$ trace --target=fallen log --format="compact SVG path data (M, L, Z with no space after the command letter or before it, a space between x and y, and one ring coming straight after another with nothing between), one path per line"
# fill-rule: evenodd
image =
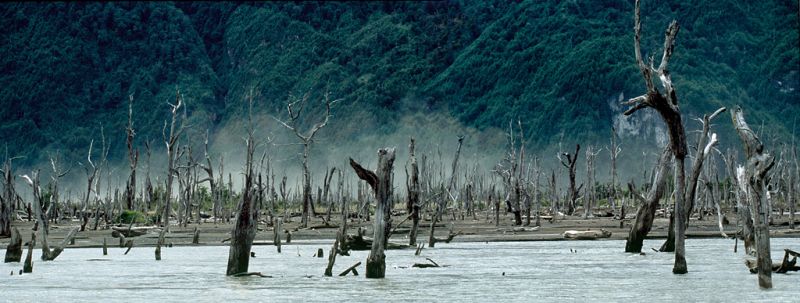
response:
M593 240L601 238L609 238L613 234L609 231L602 229L598 230L589 230L583 231L569 230L565 231L562 235L565 239L586 240Z
M241 273L237 273L230 276L235 277L254 276L265 278L272 278L272 276L262 274L261 272L243 272Z
M133 240L127 240L126 245L127 249L124 254L125 255L127 255L133 247Z
M138 227L128 228L116 227L112 227L112 237L119 238L121 234L125 237L134 237L141 236L147 234L150 230L156 227Z
M339 276L345 276L351 272L353 273L353 275L357 276L359 275L357 269L358 266L362 264L361 263L360 261L350 267L346 269L346 270L339 274Z
M425 259L431 263L416 263L412 265L412 267L417 268L425 268L442 267L429 258L427 258Z
M773 262L771 267L773 272L778 273L786 273L790 271L800 271L800 266L797 266L797 258L800 254L796 252L789 249L785 249L785 254L783 260L779 263ZM745 265L749 268L750 273L754 274L758 273L758 265L757 260L751 259L745 260ZM791 259L788 258L791 256Z
M345 240L342 244L341 250L346 252L350 250L360 251L369 250L371 249L372 239L364 237L363 235L352 235L348 234L345 238ZM389 242L386 247L386 249L404 249L412 246L406 245L393 243ZM445 241L442 239L437 239L440 241ZM445 242L449 244L449 241Z

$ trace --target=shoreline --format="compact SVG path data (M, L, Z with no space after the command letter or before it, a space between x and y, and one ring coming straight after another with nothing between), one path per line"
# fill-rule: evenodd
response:
M524 226L514 226L510 217L501 217L502 224L498 227L491 221L470 219L453 221L447 220L436 225L436 234L442 237L451 230L462 233L454 238L452 242L517 242L540 241L588 241L625 240L635 219L626 218L620 229L620 221L609 217L583 219L579 217L568 216L553 223L542 219L540 227ZM165 238L166 245L185 247L198 246L228 246L223 240L229 238L232 227L231 223L191 223L184 227L172 225ZM321 221L313 221L310 228L299 228L299 217L292 222L284 223L283 228L291 232L292 242L286 243L286 232L281 235L282 245L300 244L321 245L330 246L338 230L337 226L323 226ZM119 247L119 238L112 237L112 228L88 230L75 235L75 245L67 245L67 248L102 248L105 237L108 247ZM719 230L715 219L697 220L693 218L687 231L687 239L723 238ZM562 235L565 231L572 230L582 231L600 229L611 231L611 237L592 240L582 240L566 239ZM51 224L48 240L52 245L60 242L70 229L81 226L76 219L57 224ZM770 226L770 238L800 238L800 229L790 230L784 218L776 218L774 223L781 223ZM151 226L138 226L149 230L145 235L126 238L134 240L134 247L155 247L161 227ZM272 245L273 228L261 222L253 242L254 246ZM656 218L647 239L666 239L669 221L665 218ZM403 222L402 226L396 227L389 241L396 244L407 245L410 222ZM371 237L372 221L360 222L352 218L348 224L348 233L355 234L358 228L367 229L365 237ZM25 243L30 239L34 222L16 221L11 225L18 228ZM421 221L417 238L417 244L427 243L430 226L430 221ZM724 225L728 238L733 239L736 225ZM0 238L0 248L6 248L11 238ZM199 244L192 244L195 227L199 234ZM403 220L402 216L394 216L395 223ZM112 225L116 227L127 228L127 225Z

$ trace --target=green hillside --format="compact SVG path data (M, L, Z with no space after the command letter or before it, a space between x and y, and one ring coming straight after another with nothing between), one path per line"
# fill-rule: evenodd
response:
M342 140L391 133L405 115L433 111L452 115L465 125L482 129L502 127L512 119L521 119L534 148L556 144L561 134L573 141L607 140L614 116L620 113L610 105L621 94L628 98L645 91L633 59L633 4L628 1L442 1L438 2L262 2L251 4L207 2L79 3L0 3L0 121L0 142L7 146L10 154L26 156L24 163L38 163L48 151L60 150L72 159L83 159L90 139L98 140L101 126L112 144L111 158L123 158L128 95L133 95L138 142L161 139L161 130L177 87L184 94L192 127L200 133L239 121L244 113L245 96L255 88L257 111L280 114L288 95L310 92L317 98L326 90L341 100L326 136ZM644 53L660 55L664 28L673 17L682 25L671 67L684 114L691 118L725 105L742 104L752 122L765 125L780 135L791 134L794 118L800 115L800 49L797 1L646 1L643 5Z

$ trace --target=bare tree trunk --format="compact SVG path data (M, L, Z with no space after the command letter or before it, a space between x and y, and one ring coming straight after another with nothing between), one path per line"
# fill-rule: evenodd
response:
M578 156L580 149L580 144L576 144L576 149L574 154L564 153L560 155L563 156L567 159L559 157L563 166L568 169L569 181L569 199L567 207L567 215L573 215L578 197L579 193L579 189L576 188L576 164Z
M745 193L751 209L753 222L755 230L759 284L761 288L772 288L771 274L772 270L772 263L770 255L770 244L767 205L767 199L765 191L767 174L774 164L774 158L765 151L762 143L746 123L741 109L738 105L731 113L733 123L743 144L747 158L747 168L739 167L736 172L739 177L739 183Z
M129 95L129 118L128 125L126 129L126 133L127 135L126 140L129 156L130 168L131 170L129 179L126 185L125 197L126 203L127 210L133 210L136 192L136 169L139 155L138 150L134 148L134 140L135 132L133 127L132 112L133 96Z
M166 229L169 225L169 219L171 212L171 207L172 191L174 176L177 172L175 168L177 142L180 135L184 128L182 123L180 127L176 130L176 123L179 109L183 106L182 99L179 91L176 91L176 105L169 104L172 108L171 112L172 116L172 120L168 137L162 129L163 138L167 148L168 164L167 171L163 213L162 222ZM166 129L166 123L165 121L164 129Z
M6 157L6 159L2 170L3 178L3 192L0 198L0 237L12 236L11 222L13 221L14 206L16 199L16 194L14 188L14 177L11 165L12 159Z
M226 274L229 276L245 273L248 271L251 248L256 232L256 222L258 214L253 201L255 192L254 189L253 155L255 150L255 145L252 127L252 119L249 124L248 138L246 142L246 155L244 185L242 192L242 199L239 204L237 218L233 229L231 233L231 240ZM252 92L250 98L250 106L252 109Z
M371 186L375 193L376 199L376 207L373 232L374 232L371 251L366 262L366 278L385 278L385 258L384 251L388 238L391 225L391 218L389 215L390 203L392 195L392 176L393 164L395 157L395 150L392 148L379 149L378 169L374 172L367 170L350 158L351 165L361 179L366 181Z
M6 248L6 251L4 263L16 262L20 262L22 254L22 238L17 228L14 227L12 232L10 241Z
M669 165L671 154L669 149L666 147L659 160L650 190L646 199L636 192L635 186L629 183L629 189L632 193L641 203L636 216L636 220L630 231L626 243L625 252L634 253L640 253L645 238L651 229L656 210L663 195L666 187L666 181L670 165Z
M409 234L409 245L416 246L416 241L420 218L419 215L419 198L420 194L419 179L419 172L415 154L415 141L413 137L410 139L409 152L409 158L411 169L410 176L407 172L408 179L407 184L407 211L410 215L412 220L412 227Z
M674 49L675 39L679 30L678 22L673 21L666 30L663 54L659 67L655 69L651 66L646 65L641 54L640 41L641 24L640 19L639 0L637 0L635 6L635 56L647 88L647 93L624 102L631 107L625 111L624 115L630 115L643 108L650 107L655 109L661 116L668 128L670 141L670 147L676 160L676 175L675 216L675 262L673 268L673 274L683 274L688 272L685 257L685 233L686 209L684 200L685 188L685 175L684 162L687 151L685 133L678 104L677 95L671 80L671 76L667 68L668 63ZM653 71L657 74L666 92L662 95L656 87L652 79Z

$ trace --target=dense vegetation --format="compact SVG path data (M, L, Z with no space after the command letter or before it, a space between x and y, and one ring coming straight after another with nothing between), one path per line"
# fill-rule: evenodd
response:
M521 119L533 146L542 147L558 141L560 133L573 140L607 140L613 116L620 114L609 103L644 92L633 60L632 5L629 1L501 1L492 1L271 3L242 4L209 2L81 3L21 3L0 5L0 140L12 155L24 155L27 163L40 162L48 151L61 150L69 159L83 159L90 139L99 140L101 126L112 144L111 158L123 157L128 95L133 95L137 141L158 140L177 87L185 96L194 129L214 128L242 117L246 94L256 89L258 109L272 114L281 110L288 95L327 91L341 99L327 136L344 139L365 134L390 133L403 115L423 111L439 111L452 114L465 124L480 129L505 126L510 119ZM683 25L671 66L684 113L693 118L723 105L743 104L752 124L772 127L779 135L790 134L800 110L800 51L797 1L692 1L645 2L643 48L650 54L659 54L665 26L674 17Z

